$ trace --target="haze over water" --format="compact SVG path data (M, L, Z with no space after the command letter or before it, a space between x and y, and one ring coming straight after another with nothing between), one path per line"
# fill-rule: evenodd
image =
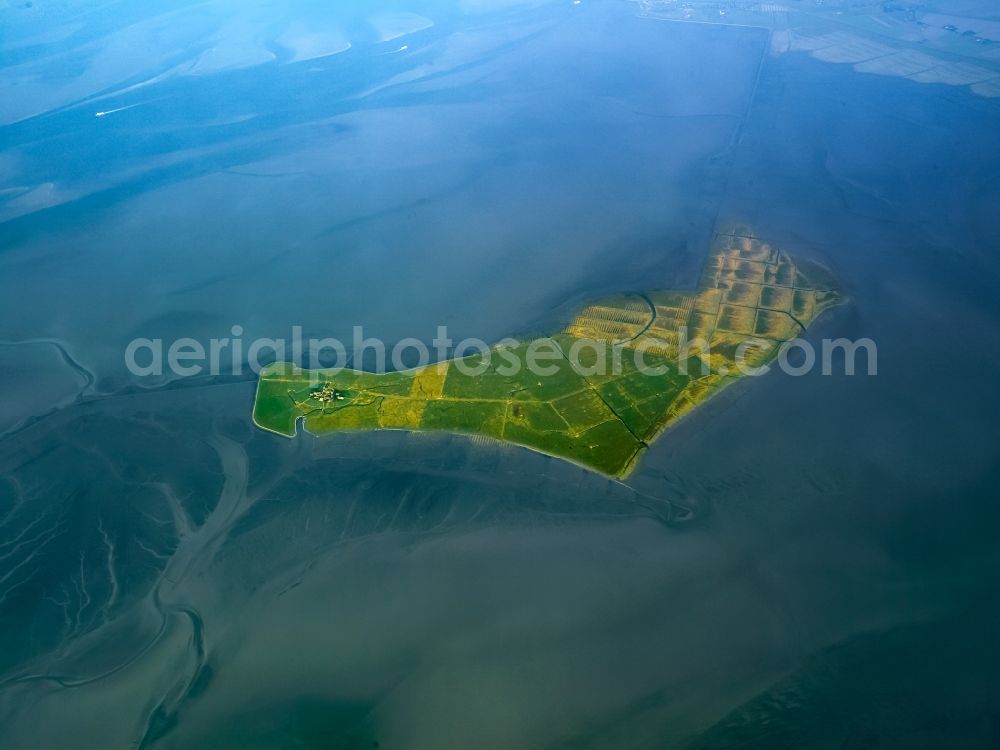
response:
M295 4L78 3L0 6L0 180L0 618L0 744L4 747L506 747L827 747L993 747L998 740L997 617L998 344L999 103L955 86L868 75L794 51L778 53L767 29L651 20L630 3ZM878 375L748 378L693 414L655 444L626 486L543 455L455 436L377 433L285 440L252 427L253 377L141 381L127 374L123 352L132 338L243 337L350 336L354 324L390 342L412 335L429 342L441 324L457 339L551 330L578 306L613 291L695 286L713 231L731 222L832 270L850 299L810 328L809 337L869 337L878 343Z

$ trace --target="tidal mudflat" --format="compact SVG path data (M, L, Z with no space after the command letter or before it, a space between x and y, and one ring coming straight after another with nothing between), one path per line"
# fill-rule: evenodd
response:
M105 89L81 91L7 119L5 161L22 190L0 232L0 339L64 341L95 383L83 387L48 348L25 357L33 372L3 375L17 394L34 378L53 378L48 403L18 398L20 413L57 411L0 439L0 744L7 748L324 746L469 747L819 747L830 741L889 747L900 737L951 747L995 746L997 537L999 310L997 102L961 88L866 74L798 52L771 55L766 30L636 19L630 5L511 8L498 15L416 13L434 23L383 43L367 24L332 24L353 46L330 57L290 59L335 47L333 30L317 39L285 38L269 68L237 65L267 57L247 41L206 76L174 76L82 106L62 107ZM387 340L428 335L442 322L487 339L546 327L579 304L659 278L692 287L719 216L750 225L788 252L829 266L851 300L818 321L809 336L870 336L879 343L878 377L770 375L728 388L654 445L625 485L538 453L439 434L377 432L283 439L252 427L253 381L130 383L120 353L131 337L215 336L239 322L250 336L281 335L298 323L311 335L343 335L357 322ZM87 42L70 26L31 43L47 54ZM136 80L98 79L102 86L138 84L186 61L164 59Z

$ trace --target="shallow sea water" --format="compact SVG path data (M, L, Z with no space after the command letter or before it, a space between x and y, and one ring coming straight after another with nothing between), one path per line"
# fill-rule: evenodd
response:
M996 675L997 487L998 243L994 233L1000 151L997 105L961 91L863 75L796 54L770 57L764 31L634 19L629 4L578 7L545 5L482 15L431 5L420 11L436 25L380 43L360 16L340 23L358 43L339 56L160 81L98 105L55 110L3 127L14 183L51 183L80 198L22 214L24 193L0 226L0 340L58 340L70 358L36 352L3 369L4 387L25 394L1 413L5 421L38 420L0 439L0 745L7 747L554 747L993 747L998 739ZM879 346L877 377L767 375L730 388L657 441L626 486L536 453L452 436L387 433L287 440L252 429L250 379L136 384L123 371L122 349L132 337L221 336L238 323L252 336L282 336L298 324L310 335L347 337L355 323L388 340L432 337L438 324L485 339L548 328L576 304L613 290L693 284L717 223L741 222L784 249L825 262L843 282L850 300L811 328L809 338L870 336ZM57 403L29 398L43 377ZM96 119L94 109L143 105Z

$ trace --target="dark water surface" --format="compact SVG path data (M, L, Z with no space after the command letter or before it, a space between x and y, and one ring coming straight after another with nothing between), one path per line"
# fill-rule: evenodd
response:
M6 396L0 417L0 539L0 747L315 748L993 747L1000 741L996 592L998 572L1000 273L999 105L955 89L862 75L797 54L770 56L766 30L637 20L630 5L516 7L484 14L440 3L418 10L435 25L382 42L357 8L339 18L351 50L302 62L274 41L272 63L198 76L175 75L88 105L66 105L171 70L173 58L132 78L102 74L103 89L3 109L5 201L0 237L0 359ZM821 260L841 279L850 301L822 318L809 337L870 337L878 344L878 376L767 375L730 388L658 441L626 486L528 451L447 436L384 433L285 440L252 428L250 378L137 383L125 372L122 351L132 337L222 337L237 323L253 336L349 335L354 324L389 340L433 337L437 325L488 339L548 327L576 303L615 290L693 284L716 222L741 222L787 251ZM98 33L93 21L67 38L33 46L46 61ZM211 47L209 31L174 23L194 53ZM142 105L96 119L93 112Z

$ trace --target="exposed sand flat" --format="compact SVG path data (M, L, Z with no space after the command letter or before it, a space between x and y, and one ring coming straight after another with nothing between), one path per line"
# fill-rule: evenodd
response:
M171 10L118 28L103 36L70 45L72 58L79 61L72 75L52 76L49 71L62 57L43 54L11 65L4 59L0 74L0 86L11 92L0 99L0 124L11 124L124 85L128 82L143 78L160 80L172 63L170 45L195 44L199 35L188 25L177 22L185 16L182 10Z
M392 12L379 14L370 18L369 22L376 31L381 42L389 41L433 26L433 22L426 18L410 12Z
M995 72L973 65L961 63L948 63L926 71L909 76L911 80L927 83L941 83L958 86L972 84L988 80L996 76Z
M856 72L901 77L922 83L941 83L954 86L970 86L972 92L981 96L1000 97L1000 78L995 71L970 63L946 62L918 50L901 50L848 33L836 32L817 36L802 36L792 33L791 38L772 38L771 54L780 54L786 51L806 51L814 58L829 63L852 64Z
M778 55L786 53L792 49L792 43L791 32L786 29L772 31L769 49L770 55Z
M249 67L270 62L275 59L275 55L264 47L239 41L232 41L220 40L219 44L203 52L184 73L188 75L201 75Z
M917 51L901 51L896 53L855 64L854 69L859 72L902 77L913 75L939 65L940 61L933 57Z
M856 38L850 41L829 47L816 50L811 53L813 57L823 61L837 63L854 63L890 55L895 51L892 47L868 41L861 38Z
M13 218L57 205L67 200L77 197L75 193L71 193L59 187L54 182L47 182L28 187L22 187L12 190L10 194L14 196L5 202L0 209L0 221L6 221Z
M223 24L210 40L211 46L206 49L186 68L178 71L186 75L201 75L250 67L273 61L276 56L266 46L261 29L248 19L236 18Z
M811 51L835 46L849 40L849 35L836 32L818 36L804 36L793 32L791 38L790 49L798 51Z
M296 23L275 40L280 44L293 52L292 62L296 62L315 59L336 54L350 49L351 44L341 32L335 29L323 30L309 30L303 23Z
M863 61L892 54L896 50L889 46L874 42L857 35L841 32L833 32L817 36L803 36L793 33L789 47L790 50L808 51L816 58L827 62L840 63L850 63Z
M978 95L991 98L1000 97L1000 76L983 82L977 83L971 86L971 90Z

